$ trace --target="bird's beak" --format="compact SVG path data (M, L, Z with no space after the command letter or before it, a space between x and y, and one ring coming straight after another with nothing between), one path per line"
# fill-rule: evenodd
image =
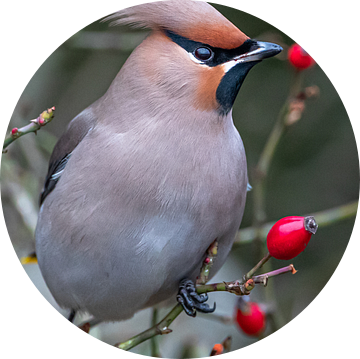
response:
M240 55L234 58L233 60L240 62L251 62L260 61L266 58L268 58L276 55L282 51L282 47L276 44L271 43L267 42L256 41L251 47L250 51L246 53Z

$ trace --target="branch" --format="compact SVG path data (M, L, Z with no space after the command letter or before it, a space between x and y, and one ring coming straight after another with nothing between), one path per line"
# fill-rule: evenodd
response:
M10 133L10 134L5 140L3 146L3 153L6 153L6 148L13 142L17 139L28 133L34 132L36 134L39 129L44 126L52 120L54 116L55 107L52 107L47 110L43 111L37 118L30 121L31 123L19 129L17 128L13 128Z
M183 310L181 304L177 304L158 324L143 332L137 335L122 343L119 343L114 346L124 350L129 350L139 344L157 335L169 334L173 331L169 327L174 320Z
M204 285L200 286L196 288L199 294L212 292L225 291L241 296L245 295L249 295L251 291L255 286L257 284L267 285L267 280L263 279L290 272L294 274L297 272L292 264L290 265L258 276L254 276L250 279L246 279L246 275L242 280L237 280L229 282L216 283ZM261 267L257 265L251 272L255 273L254 269ZM262 260L258 263L262 263Z
M261 284L264 286L266 286L268 281L268 278L271 277L283 274L290 272L294 275L297 271L293 265L294 264L290 264L289 266L278 269L264 274L252 277L252 281L253 280L255 284Z
M244 280L237 280L230 282L215 283L198 286L196 289L198 294L213 292L226 291L241 296L250 294L250 292L255 286L255 284L261 284L265 286L267 283L267 278L277 275L290 272L295 275L296 271L293 265L288 266L274 271L250 278L244 282ZM158 335L168 334L172 332L169 326L183 310L182 306L178 303L159 323L124 342L114 345L117 347L124 350L129 350L141 343ZM259 263L263 263L262 259ZM258 269L261 266L257 265Z

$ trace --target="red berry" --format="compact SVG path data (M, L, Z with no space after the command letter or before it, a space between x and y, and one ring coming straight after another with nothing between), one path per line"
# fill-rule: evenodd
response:
M293 66L299 70L302 70L310 67L314 65L316 63L315 62L311 56L306 52L297 44L294 44L289 48L288 53L288 58L290 62Z
M13 135L17 133L18 132L18 128L14 128L11 130L11 134Z
M271 256L278 259L287 260L294 258L305 249L312 235L315 234L318 227L313 217L307 217L291 216L283 218L276 222L270 230L267 236L267 247Z
M257 303L249 302L247 303L242 303L236 312L236 321L241 330L246 334L252 336L259 336L265 328L266 323L266 319L265 314Z

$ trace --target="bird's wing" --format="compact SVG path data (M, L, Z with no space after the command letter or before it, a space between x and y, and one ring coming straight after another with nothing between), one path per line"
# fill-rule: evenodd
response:
M86 109L71 121L65 133L60 138L56 144L50 158L47 176L46 177L44 187L40 196L40 205L43 203L47 195L54 189L64 170L67 163L70 158L73 151L77 146L95 125L95 118L92 114L91 109Z

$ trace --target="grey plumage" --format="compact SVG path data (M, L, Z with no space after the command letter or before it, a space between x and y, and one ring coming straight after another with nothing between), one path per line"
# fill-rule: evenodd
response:
M248 182L244 146L232 120L232 111L224 115L216 108L206 108L199 95L199 71L207 71L203 66L193 63L184 49L164 37L162 31L154 31L130 56L105 95L75 118L56 146L51 159L36 231L36 248L39 264L45 280L56 300L62 307L86 311L103 320L122 320L130 317L137 311L175 295L181 279L187 277L194 280L199 273L207 248L216 238L219 243L218 254L211 275L215 274L227 257L243 215ZM195 11L199 10L190 0L184 2ZM61 162L67 155L66 166Z

